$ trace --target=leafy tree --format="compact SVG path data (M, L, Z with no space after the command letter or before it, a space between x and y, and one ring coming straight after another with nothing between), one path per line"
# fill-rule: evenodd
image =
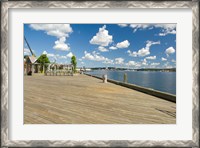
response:
M41 63L40 71L43 72L43 67L45 64L46 63L50 63L50 62L46 54L42 54L37 60L38 63Z
M73 55L71 58L71 64L73 65L73 69L74 73L76 72L76 68L77 64L76 57Z

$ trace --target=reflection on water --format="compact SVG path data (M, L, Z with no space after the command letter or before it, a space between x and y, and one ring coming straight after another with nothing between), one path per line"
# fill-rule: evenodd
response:
M173 94L176 94L176 72L161 72L143 71L118 71L100 70L94 70L96 71L87 72L87 73L98 76L101 76L106 73L109 79L113 79L119 81L123 81L124 72L125 73L127 73L128 81L128 83L134 84L145 87L150 88L161 91L166 92Z

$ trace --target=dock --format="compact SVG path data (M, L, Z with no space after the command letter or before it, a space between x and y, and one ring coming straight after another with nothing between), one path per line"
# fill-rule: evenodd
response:
M80 74L72 76L44 76L44 74L35 74L32 76L24 76L24 124L176 124L176 103L153 96L131 89L108 82L109 83L104 83L99 79L85 75Z

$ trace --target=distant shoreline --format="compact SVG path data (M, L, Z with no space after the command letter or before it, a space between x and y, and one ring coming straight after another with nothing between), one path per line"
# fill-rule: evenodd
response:
M117 71L118 70L125 71L129 70L127 71L153 71L168 72L176 72L176 68L147 68L137 69L123 68L108 67L107 68L105 67L96 67L94 68L89 68L92 70L116 70Z

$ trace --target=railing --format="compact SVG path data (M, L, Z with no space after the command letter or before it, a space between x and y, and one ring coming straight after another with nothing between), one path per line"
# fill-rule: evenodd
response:
M47 75L52 76L62 76L60 75L69 76L73 76L73 72L70 70L47 70L44 74L45 76L49 76Z

